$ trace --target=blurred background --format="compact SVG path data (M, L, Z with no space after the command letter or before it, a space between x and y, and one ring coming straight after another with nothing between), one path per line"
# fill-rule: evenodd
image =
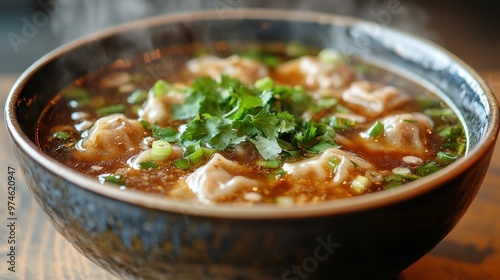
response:
M246 7L264 7L319 11L357 17L423 37L435 42L449 50L477 69L486 70L500 67L500 3L492 0L467 1L463 0L436 1L424 0L355 0L351 1L341 0L276 0L272 1L256 0L84 0L0 0L0 11L0 73L18 74L43 55L62 44L89 33L127 21L156 15L201 9L220 9L224 11Z

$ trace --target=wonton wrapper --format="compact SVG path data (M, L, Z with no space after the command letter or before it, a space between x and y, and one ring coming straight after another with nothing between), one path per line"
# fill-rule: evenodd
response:
M209 76L216 80L220 80L221 75L225 74L233 78L239 79L245 84L252 84L259 79L268 76L269 72L266 66L261 62L254 60L240 57L235 55L225 58L221 58L211 55L207 55L187 61L186 65L187 75L197 77Z
M331 178L331 186L336 186L340 185L349 178L354 171L364 171L374 168L371 164L353 154L334 148L329 148L320 155L304 160L293 163L286 163L283 165L283 169L287 174L286 179L292 182L306 179L323 182ZM339 158L339 162L333 170L330 167L330 159L333 157Z
M163 96L159 97L154 97L153 91L148 93L148 98L144 104L142 109L140 113L141 120L147 121L151 125L157 124L163 127L168 125L169 121L171 121L173 116L173 105L183 103L186 95L184 94L173 91L169 91L168 93Z
M246 168L230 160L228 160L216 152L211 160L204 165L200 167L186 178L177 189L173 190L172 195L181 196L189 196L185 194L182 194L182 190L186 191L190 191L200 200L204 200L213 201L223 196L228 195L242 188L252 186L252 187L261 185L259 181L250 179L241 174L248 172Z
M368 81L357 81L352 83L350 87L342 93L342 99L348 104L361 110L363 114L374 116L379 116L388 111L398 108L408 102L410 98L407 94L396 88L391 86L384 86L380 84Z
M136 120L129 119L122 114L114 114L103 117L96 121L92 127L88 132L88 136L81 140L79 147L74 150L73 156L81 160L88 161L105 161L114 159L122 156L136 149L143 138L147 133L141 124Z
M424 158L431 156L434 144L431 140L432 129L434 125L431 119L427 116L421 113L406 113L388 116L379 120L383 124L384 128L383 134L374 139L370 138L367 132L363 132L359 135L361 142L368 150L387 153L399 153L405 156L414 156ZM339 143L349 147L349 141Z
M347 87L352 82L356 79L356 73L348 66L343 64L339 65L333 63L325 62L315 57L309 56L306 56L285 62L276 67L275 72L275 76L278 81L288 84L288 83L301 85L310 90L327 89L338 89Z

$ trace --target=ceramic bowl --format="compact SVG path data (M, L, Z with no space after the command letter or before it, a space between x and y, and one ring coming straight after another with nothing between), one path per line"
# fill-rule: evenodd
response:
M498 105L492 93L480 76L458 58L432 43L374 24L343 17L318 13L262 10L233 10L223 14L218 11L207 11L164 16L127 24L75 41L48 54L24 72L13 87L6 104L7 127L18 160L33 196L55 228L87 258L119 278L143 279L390 279L426 254L449 233L462 217L478 191L489 165L499 128ZM76 172L44 154L35 144L35 125L42 111L59 90L79 77L117 60L146 55L165 48L172 48L184 56L187 46L200 45L216 54L236 52L241 45L252 43L287 43L298 42L314 48L332 47L349 54L382 63L391 69L433 88L459 113L467 129L468 144L466 156L440 171L399 188L361 196L300 207L208 205L170 199L136 191L122 191L113 186L103 185L93 178Z

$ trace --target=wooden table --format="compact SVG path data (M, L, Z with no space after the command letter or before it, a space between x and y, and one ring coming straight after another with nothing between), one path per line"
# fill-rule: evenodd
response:
M6 135L4 122L0 120L0 162L2 173L0 193L0 214L2 221L0 228L0 279L115 279L112 275L101 269L82 256L60 235L56 232L45 218L26 187L17 162L14 157ZM455 280L500 279L500 144L497 140L496 150L482 187L471 207L454 230L432 251L402 273L399 279L410 280ZM7 241L10 232L6 225L7 219L7 172L9 166L17 170L15 177L17 184L15 201L17 222L15 231L16 245L16 272L8 271L8 262L9 245ZM7 94L16 77L12 76L4 77L0 76L0 102L3 118L3 108ZM500 71L485 71L481 74L497 93L500 100Z

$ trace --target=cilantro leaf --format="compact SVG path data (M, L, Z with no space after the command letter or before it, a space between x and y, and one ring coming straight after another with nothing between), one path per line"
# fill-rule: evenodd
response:
M276 111L287 111L294 115L300 115L308 109L313 103L313 98L306 91L303 87L299 86L292 87L290 86L277 86L274 88L274 92L277 96L274 106Z
M216 150L223 150L230 145L238 144L244 141L246 137L238 137L231 126L232 122L228 119L224 119L213 117L209 117L206 121L206 125L208 133L208 138L206 142Z
M194 156L201 153L200 149L208 148L221 151L231 146L247 141L252 142L264 160L276 159L282 152L295 157L304 152L319 153L331 147L337 147L335 140L335 129L326 124L307 121L300 117L311 107L313 99L303 87L276 86L270 77L266 80L271 86L259 89L254 85L244 85L241 81L222 75L219 82L210 77L197 78L187 92L184 104L173 106L174 119L183 122L177 127L162 128L156 125L152 127L153 136L169 142L174 142L185 149L184 158L192 165ZM195 157L200 160L206 157Z
M185 129L181 133L180 138L180 142L181 146L186 147L193 144L193 143L197 143L201 140L205 138L209 133L205 124L200 115L199 115L190 121L185 125Z
M236 107L237 111L233 119L239 119L244 116L245 112L246 112L250 109L260 107L263 105L262 101L259 96L257 96L250 91L247 87L241 87L238 91L234 91L238 99L238 103Z
M275 139L271 140L261 136L258 136L254 139L250 139L250 141L254 144L256 148L264 159L267 160L273 159L277 158L282 151L282 150L278 143Z
M278 136L277 125L280 120L279 119L276 115L267 112L261 111L256 115L252 117L252 122L259 131L261 131L264 136L268 138L275 138Z
M142 170L143 169L147 169L152 168L154 169L158 168L158 164L155 161L151 160L149 161L140 162L139 164Z
M315 124L311 123L307 123L304 130L296 134L295 139L298 141L299 145L305 148L309 148L313 146L318 142L316 138L317 136L318 128Z
M155 124L155 125L152 126L152 133L153 137L159 138L168 142L176 142L178 139L178 134L173 128L169 127L163 128Z
M192 118L199 114L202 102L204 101L205 97L201 92L194 92L186 98L184 103L181 105L174 104L173 109L173 114L175 119L179 120L183 120L187 119Z
M284 133L289 132L294 130L296 125L295 118L294 116L289 113L285 111L277 112L277 116L279 120L278 128L279 132Z
M318 153L316 154L322 153L328 149L331 148L338 148L338 145L328 142L321 142L317 144L308 149L309 152L314 153Z

